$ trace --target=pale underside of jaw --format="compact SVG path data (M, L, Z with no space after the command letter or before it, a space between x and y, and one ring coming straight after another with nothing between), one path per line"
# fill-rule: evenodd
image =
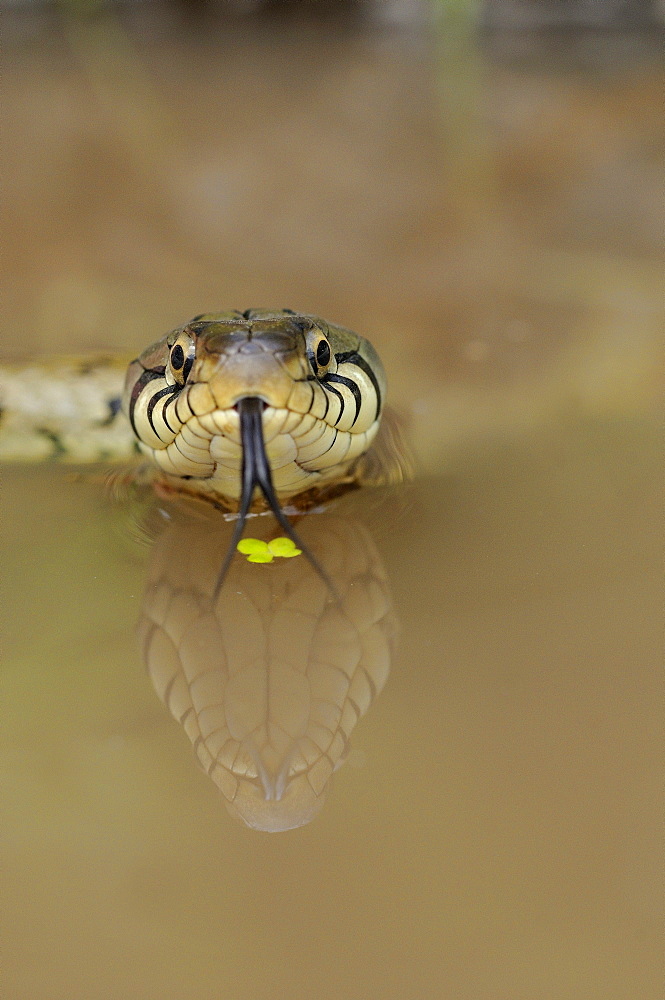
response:
M362 454L369 448L378 427L378 422L360 434L343 431L308 413L302 414L285 409L265 406L262 415L263 439L276 494L281 497L291 497L337 478ZM160 450L142 444L142 449L169 478L183 480L183 488L195 486L202 492L238 501L241 494L242 442L239 414L234 407L201 415L190 415L171 443Z

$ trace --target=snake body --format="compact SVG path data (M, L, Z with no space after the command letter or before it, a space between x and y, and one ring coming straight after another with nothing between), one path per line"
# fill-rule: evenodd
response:
M385 375L376 351L364 337L316 317L284 310L249 310L204 314L178 328L144 351L128 368L122 406L138 439L139 447L172 485L237 505L242 494L241 469L244 451L239 403L247 398L259 401L263 439L275 494L281 502L350 478L355 463L367 451L377 434L385 396Z
M136 459L138 446L130 425L120 409L123 382L128 360L100 356L92 358L62 358L24 364L0 365L0 461L15 463L53 461L78 464L103 463L129 463Z

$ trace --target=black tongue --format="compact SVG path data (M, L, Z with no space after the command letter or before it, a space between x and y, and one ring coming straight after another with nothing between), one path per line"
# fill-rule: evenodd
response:
M331 591L337 602L339 597L330 579L308 547L301 541L282 509L274 489L270 465L266 454L263 433L262 414L266 404L258 397L248 396L240 399L236 405L239 414L242 446L241 492L239 511L233 534L218 577L213 598L217 599L243 531L255 486L260 488L275 517L285 533L303 553Z

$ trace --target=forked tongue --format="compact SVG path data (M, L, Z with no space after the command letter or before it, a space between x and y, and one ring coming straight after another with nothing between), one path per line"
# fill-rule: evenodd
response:
M274 490L270 465L265 450L263 431L262 414L266 404L259 397L249 396L240 399L236 405L239 414L242 446L241 491L239 510L232 537L216 582L214 600L218 597L244 528L255 487L259 487L276 519L286 534L303 553L339 602L339 597L330 579L312 552L300 539L284 513Z

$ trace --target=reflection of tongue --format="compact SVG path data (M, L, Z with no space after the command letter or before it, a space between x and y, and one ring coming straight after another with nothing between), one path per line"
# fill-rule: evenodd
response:
M249 396L240 399L235 406L239 413L242 447L241 493L238 516L228 550L218 577L214 593L214 600L218 596L244 527L255 487L259 486L273 513L286 534L305 555L336 598L339 599L327 575L311 552L300 539L282 510L274 490L270 466L266 454L263 436L262 413L266 405L259 397Z

